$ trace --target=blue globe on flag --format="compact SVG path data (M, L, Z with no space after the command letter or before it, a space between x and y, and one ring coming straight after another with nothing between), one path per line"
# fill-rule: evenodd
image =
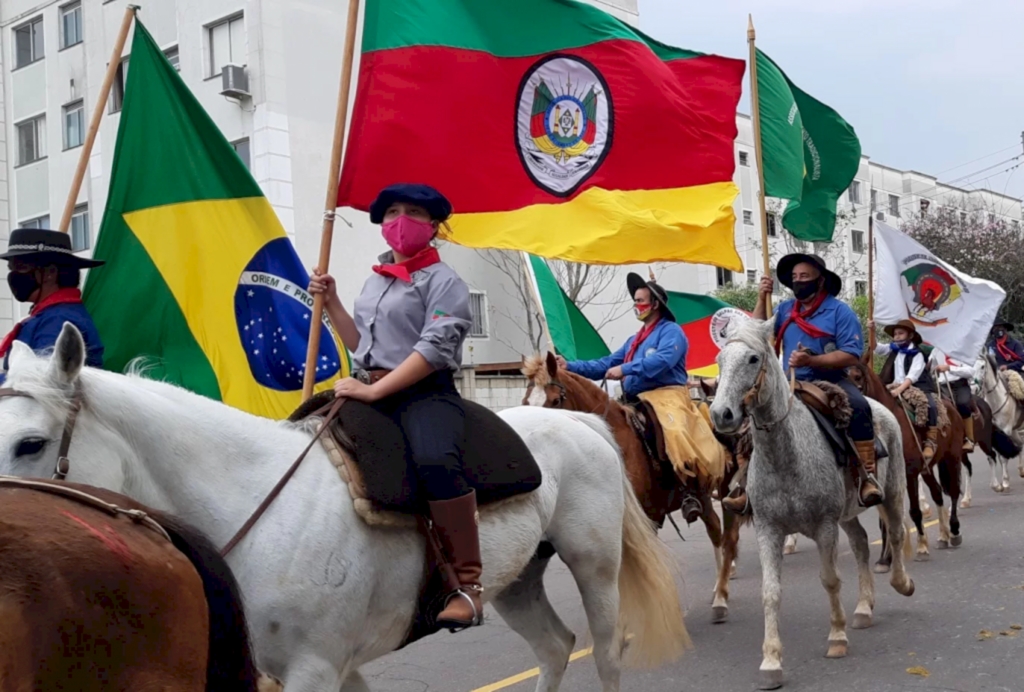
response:
M277 238L264 245L248 264L240 277L234 300L236 322L252 375L259 384L278 391L297 391L302 389L314 298L306 291L310 279L288 238ZM346 354L339 349L338 341L325 315L314 380L318 383L339 377Z

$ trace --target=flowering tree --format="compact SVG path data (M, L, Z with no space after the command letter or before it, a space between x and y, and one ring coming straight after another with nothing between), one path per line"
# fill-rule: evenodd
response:
M940 258L966 274L995 282L1005 290L1006 294L1003 311L1007 320L1017 324L1024 323L1024 238L1019 229L983 210L965 212L945 207L935 211L925 212L905 220L900 229L919 242Z

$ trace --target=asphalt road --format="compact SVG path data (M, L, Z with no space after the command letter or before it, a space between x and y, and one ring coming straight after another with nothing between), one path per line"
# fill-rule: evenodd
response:
M816 692L997 691L1024 691L1024 632L1011 628L1024 623L1024 482L1013 467L1010 492L998 495L988 488L988 463L976 458L973 507L960 511L964 543L959 549L937 550L938 525L927 528L932 548L931 561L910 563L910 572L916 583L916 593L910 600L893 592L884 574L876 576L875 626L866 630L849 630L850 648L846 659L827 660L828 600L819 580L817 551L809 540L801 537L797 554L784 558L781 631L787 690ZM726 692L754 690L761 657L763 617L760 601L760 572L752 527L742 530L738 576L732 583L729 622L711 625L710 604L715 575L712 549L700 523L683 529L684 542L669 528L661 534L678 560L687 624L696 647L676 663L653 671L623 671L622 690L652 692ZM529 672L537 663L526 644L491 610L484 626L456 635L440 633L362 668L373 692L532 692L537 681ZM592 658L586 653L585 620L578 593L567 569L555 559L546 577L552 603L580 641L561 688L564 692L591 692L601 689ZM843 583L842 599L850 620L856 603L856 567L844 538L840 566ZM873 541L879 537L874 515L861 516ZM873 561L880 546L872 545Z

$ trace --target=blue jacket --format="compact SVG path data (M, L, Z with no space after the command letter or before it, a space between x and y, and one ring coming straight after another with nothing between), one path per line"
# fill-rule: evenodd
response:
M640 393L667 386L687 384L686 357L688 341L681 327L675 322L661 320L640 346L631 362L624 363L626 354L637 336L631 336L616 353L597 360L569 362L566 368L571 372L593 380L601 380L609 368L621 365L624 374L623 391L629 396L635 397Z
M24 321L16 340L23 342L37 352L53 348L65 322L72 322L81 332L86 344L86 366L102 367L104 347L94 323L85 306L79 303L60 303L46 308ZM9 370L9 351L4 358L4 371Z
M1004 345L1019 358L1015 361L1011 361L1002 357L996 347L996 343L994 339L990 339L988 343L988 349L989 353L995 360L997 365L1001 366L1005 365L1008 369L1020 372L1024 369L1024 346L1018 341L1008 336Z
M848 305L832 296L828 296L814 313L806 320L812 325L831 336L816 338L806 334L796 322L791 322L781 336L782 346L783 367L788 370L788 365L791 354L799 346L810 349L817 355L823 355L838 350L851 354L859 359L862 355L864 347L861 326L856 314ZM814 380L838 381L844 377L843 370L816 370L806 366L796 369L796 379L805 381ZM779 304L775 312L775 324L776 340L780 338L778 332L790 315L795 300L791 299Z

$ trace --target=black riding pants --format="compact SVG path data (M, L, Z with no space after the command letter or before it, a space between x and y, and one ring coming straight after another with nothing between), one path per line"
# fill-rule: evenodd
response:
M866 441L874 439L873 418L868 400L850 379L842 378L834 383L840 387L847 393L852 412L851 419L848 430L851 439L855 441Z
M465 415L461 398L454 385L453 374L449 371L434 373L408 389L377 402L374 406L397 423L404 432L421 489L430 501L447 500L463 496L472 490L464 475L462 461L465 432Z
M938 412L936 399L936 395L932 392L924 391L928 401L928 421L927 423L929 427L934 427L938 425L937 416Z
M965 419L971 417L973 413L972 404L973 396L970 385L966 380L959 379L952 382L950 385L957 410L961 417Z

